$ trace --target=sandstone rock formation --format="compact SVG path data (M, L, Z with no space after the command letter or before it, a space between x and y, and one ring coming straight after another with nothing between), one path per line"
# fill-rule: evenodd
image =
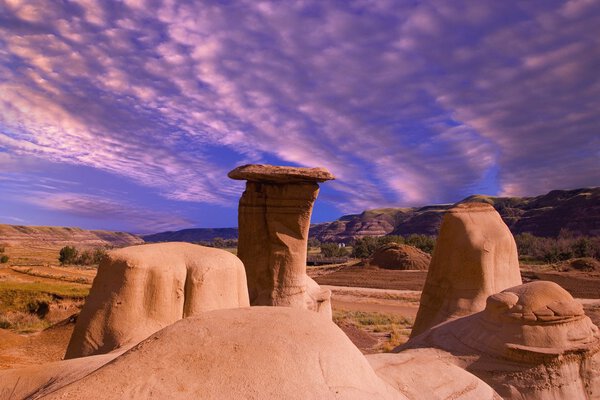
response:
M66 359L110 352L123 346L136 344L150 335L180 319L216 309L244 307L249 305L244 267L239 259L227 251L185 243L161 243L129 247L111 251L101 264L89 295L78 319L66 353Z
M55 362L49 364L0 372L0 398L8 400L33 399L87 399L100 397L104 399L227 399L231 398L284 399L426 399L485 400L499 399L494 391L478 378L440 358L441 351L433 349L417 349L398 354L380 354L364 357L335 324L310 311L280 307L253 307L213 311L179 321L153 334L130 350Z
M363 355L333 323L312 312L284 307L252 307L208 312L199 317L183 319L156 333L115 360L80 380L47 395L44 399L88 399L100 396L105 399L231 399L407 399L377 376Z
M485 309L487 297L502 290L522 283L520 273L516 246L513 236L498 214L491 205L483 203L466 203L450 209L444 217L421 298L421 302L412 332L413 337L438 324L452 318L468 315Z
M431 260L431 256L417 248L405 244L393 243L389 243L375 250L368 264L377 266L381 268L403 270L427 270Z
M73 359L53 362L45 364L4 370L0 370L0 399L7 400L38 399L86 376L119 356L123 351L119 350L111 353ZM89 398L101 396L98 394Z
M42 243L55 246L75 245L84 248L110 246L126 246L144 243L141 237L129 233L97 230L87 230L75 227L39 226L27 226L0 224L0 236L2 245L16 246L35 245L39 246Z
M481 400L501 400L500 396L487 384L472 374L442 358L439 350L426 348L409 350L396 354L384 353L367 355L366 357L377 374L389 384L401 392L411 400L430 399Z
M479 202L491 204L499 213L513 234L530 233L536 236L557 237L562 229L578 234L590 236L600 236L600 187L569 190L557 190L535 197L497 197L481 195L473 195L462 200L456 204ZM412 234L438 235L444 212L453 207L450 203L409 208L392 208L367 210L360 214L345 215L335 221L317 224L310 228L310 236L322 241L347 243L355 239L366 236L379 236L388 234L405 236Z
M574 300L569 293L553 282L537 281L507 289L489 297L484 311L441 324L413 339L395 351L417 348L435 348L448 352L442 358L465 368L489 384L505 399L600 399L600 335L598 329L583 312L581 304Z
M324 168L302 168L261 165L246 165L233 170L227 175L233 179L247 180L246 189L240 200L238 217L239 223L238 254L246 269L251 305L285 306L323 311L328 315L332 313L329 305L330 291L321 290L317 284L310 281L306 274L306 258L308 233L313 204L317 196L319 188L317 183L335 178Z

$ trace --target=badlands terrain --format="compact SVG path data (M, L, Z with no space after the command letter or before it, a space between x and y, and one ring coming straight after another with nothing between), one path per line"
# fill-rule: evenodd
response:
M78 240L62 237L56 243L47 239L41 242L25 240L5 246L5 252L10 256L11 262L0 265L0 291L15 290L32 293L32 298L39 296L49 303L49 310L41 319L34 313L14 329L0 329L0 369L36 364L62 359L74 327L74 323L97 271L96 267L70 266L61 266L58 260L59 250L64 245L79 245ZM334 319L356 345L366 354L386 351L407 340L419 306L419 299L428 271L412 271L392 270L366 265L358 260L351 260L344 264L308 267L307 274L323 287L331 290ZM522 281L549 280L560 284L584 305L585 311L595 324L600 325L600 271L581 271L573 270L561 271L564 264L540 265L525 264L521 266Z
M538 264L528 261L520 265L515 241L507 223L488 199L460 203L445 209L432 256L405 243L388 243L376 250L370 258L352 259L336 264L307 268L307 249L311 210L321 183L334 178L326 169L246 165L230 171L230 178L248 181L239 206L238 248L227 251L180 242L145 244L134 235L67 228L3 226L6 240L1 244L0 287L0 394L15 398L91 398L102 392L104 398L189 398L190 394L202 398L367 398L426 398L494 399L597 398L600 383L597 375L600 313L600 263L592 258L566 259L565 254L594 253L594 239L571 240L568 249L554 255L559 262ZM594 194L583 191L570 197L585 202ZM177 379L162 379L175 367ZM290 378L287 369L296 371Z

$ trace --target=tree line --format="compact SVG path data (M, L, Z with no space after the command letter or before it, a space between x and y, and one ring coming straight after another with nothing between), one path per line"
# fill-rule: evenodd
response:
M96 265L100 263L106 255L106 249L102 248L80 250L73 246L66 246L60 249L59 256L59 262L63 265L69 264L80 265Z

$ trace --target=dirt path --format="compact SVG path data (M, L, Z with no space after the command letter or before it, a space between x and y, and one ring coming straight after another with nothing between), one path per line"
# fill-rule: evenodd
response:
M427 273L427 271L409 271L389 270L368 266L352 265L337 269L330 273L325 274L321 271L322 275L314 277L315 281L321 285L328 285L357 287L402 290L422 290ZM311 276L311 267L307 271Z
M376 267L355 265L337 266L329 270L322 268L313 272L312 268L308 268L308 273L319 285L327 285L353 287L373 288L397 290L411 290L418 291L422 290L428 271L408 271L380 269ZM549 280L557 283L570 292L573 297L578 298L600 299L600 273L594 272L570 271L563 272L543 271L532 270L528 266L522 269L522 275L524 283L534 280Z
M407 290L393 290L366 288L344 287L323 285L322 287L332 290L332 306L334 310L376 312L392 314L409 318L414 318L418 309L419 304L420 292Z

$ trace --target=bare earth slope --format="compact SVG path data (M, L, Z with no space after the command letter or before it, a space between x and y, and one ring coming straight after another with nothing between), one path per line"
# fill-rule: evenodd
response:
M553 237L558 235L562 228L585 235L596 236L600 235L600 187L569 190L555 190L537 197L496 197L480 195L470 196L455 204L442 204L408 208L388 208L368 210L358 214L345 215L334 221L311 225L310 236L324 242L349 242L354 239L366 236L381 236L390 234L401 235L418 234L437 235L444 212L456 204L472 202L485 202L494 206L513 234L529 232L537 236ZM196 228L170 232L163 232L144 236L143 239L148 242L177 241L195 242L212 240L217 237L225 239L236 239L238 234L237 228Z
M87 230L79 228L71 227L39 226L24 226L0 224L0 244L15 245L28 242L32 242L48 244L65 244L63 245L75 244L78 246L115 246L119 247L144 243L140 237L129 233L98 230Z
M499 213L513 234L528 232L536 236L556 237L562 229L585 235L594 236L600 235L600 187L569 190L555 190L537 197L497 197L478 195L470 196L457 203L485 202L491 204ZM366 211L360 214L344 216L333 222L314 225L311 229L311 236L323 241L348 242L352 239L367 236L380 236L388 234L402 235L415 234L437 235L444 212L455 205L443 204L414 208L394 208Z

